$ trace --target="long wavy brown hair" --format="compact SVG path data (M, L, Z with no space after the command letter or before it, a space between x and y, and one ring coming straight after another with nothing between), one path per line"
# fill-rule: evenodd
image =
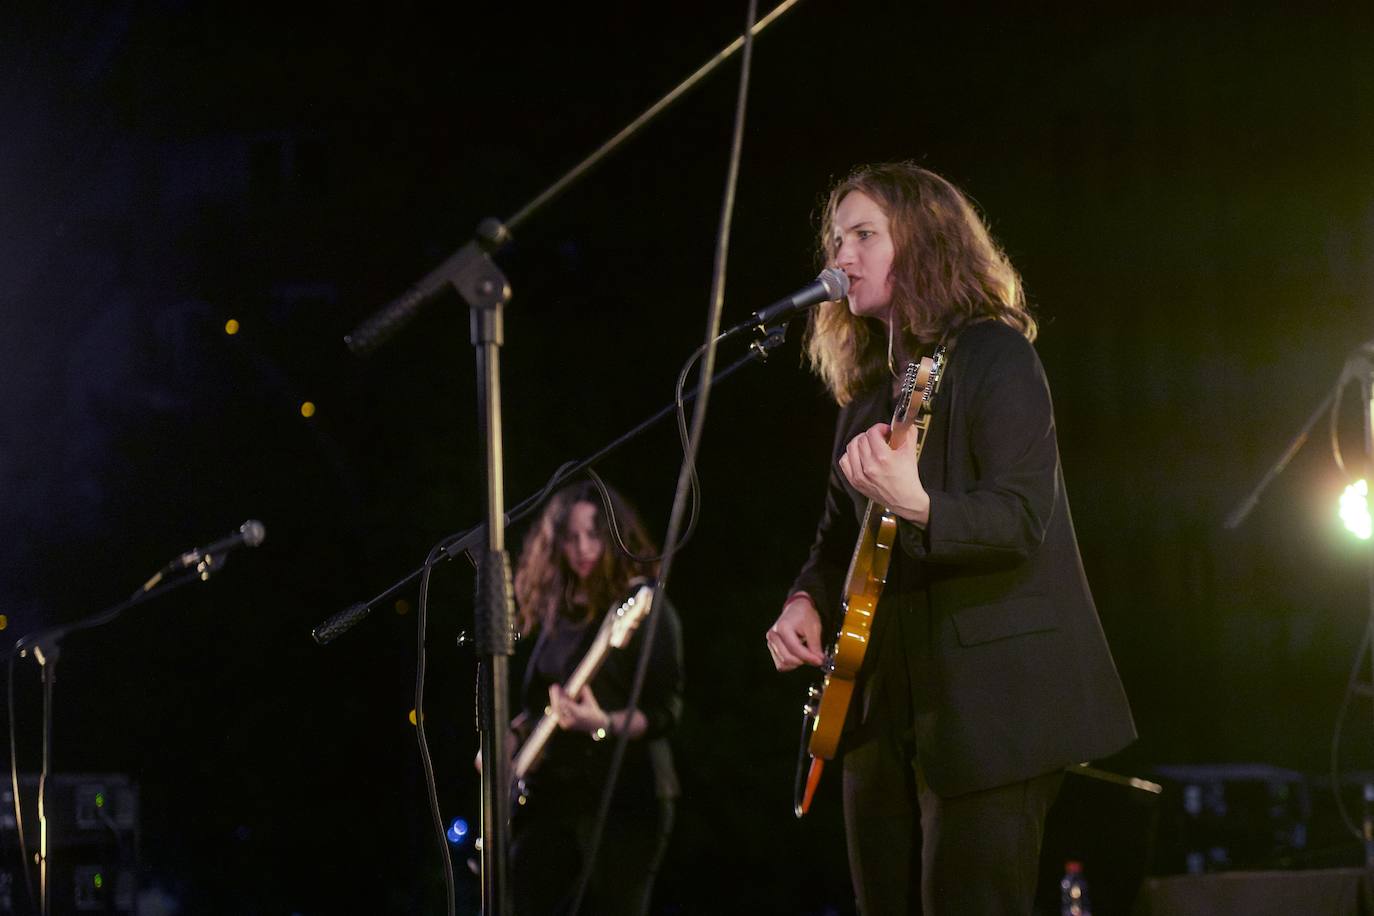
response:
M895 252L891 269L892 298L905 353L915 353L937 341L953 342L963 327L987 319L1000 320L1034 341L1037 325L1026 304L1019 275L994 239L972 202L948 180L910 161L859 166L831 188L822 213L817 256L824 266L831 264L836 252L834 217L838 204L851 192L860 191L877 203L888 217ZM811 313L805 347L812 367L841 406L887 377L887 330L879 319L854 317L846 301L824 303Z
M578 623L599 614L628 594L630 581L638 577L653 578L658 574L658 562L639 562L618 549L612 536L601 494L591 480L561 488L551 497L538 521L528 530L517 568L514 585L520 634L529 635L539 627L552 628L561 617ZM567 564L563 548L573 507L582 501L596 506L595 525L604 547L600 560L584 584L587 604L574 604L573 594L579 583ZM610 486L606 487L622 541L632 553L643 558L657 554L657 549L634 508Z

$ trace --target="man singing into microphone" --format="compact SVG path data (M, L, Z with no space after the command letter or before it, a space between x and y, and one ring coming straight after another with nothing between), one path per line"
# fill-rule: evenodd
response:
M840 617L845 575L869 499L899 517L896 546L842 741L844 810L850 867L860 910L866 916L924 911L926 916L1031 913L1044 817L1058 790L1065 766L1116 752L1135 738L1131 715L1084 577L1060 469L1050 393L1035 350L1036 322L1027 309L1018 275L967 198L947 180L910 162L861 167L831 190L820 237L822 257L851 281L847 300L825 303L812 313L807 346L811 364L841 407L827 495L811 553L765 641L779 671L824 663L825 643ZM932 403L933 418L919 457L913 435L895 450L887 445L887 425L905 364L946 346L946 369Z

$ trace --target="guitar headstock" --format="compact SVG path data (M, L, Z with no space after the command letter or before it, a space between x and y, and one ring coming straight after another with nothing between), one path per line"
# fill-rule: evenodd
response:
M647 616L651 608L654 594L652 587L646 583L639 586L632 596L610 611L610 626L609 643L614 648L619 649L624 647L641 621Z
M894 423L906 420L910 408L911 400L916 388L921 367L925 360L920 363L913 361L907 363L902 382L898 393L894 415Z
M928 410L932 399L939 386L946 360L946 347L938 345L931 356L923 357L918 361L908 362L897 400L892 427L908 426L916 421L923 410Z

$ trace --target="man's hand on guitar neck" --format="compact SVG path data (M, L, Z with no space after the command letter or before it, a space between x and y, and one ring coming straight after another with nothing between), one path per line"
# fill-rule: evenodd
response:
M790 596L778 618L766 633L765 638L770 654L778 671L792 670L805 664L819 666L824 663L824 656L821 650L821 617L809 594L798 592Z
M841 471L852 486L861 494L889 509L896 515L923 527L929 522L930 498L919 478L917 436L909 433L898 448L890 448L888 441L891 428L887 423L878 423L853 438L838 462Z

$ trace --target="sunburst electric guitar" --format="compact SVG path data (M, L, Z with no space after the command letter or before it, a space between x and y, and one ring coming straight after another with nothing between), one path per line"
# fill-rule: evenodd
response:
M836 636L825 656L823 681L809 689L802 727L803 750L799 754L793 813L799 818L808 812L826 760L832 759L836 753L858 675L868 647L878 601L884 587L898 531L898 517L885 506L870 500L864 514L860 535L853 554L844 586L843 617ZM930 424L933 400L943 372L946 355L944 347L937 347L932 355L907 365L891 424L888 445L894 449L902 447L913 434L918 459ZM803 783L802 775L808 754L811 762Z
M575 697L595 676L601 668L610 651L624 648L640 623L646 618L652 608L654 593L651 585L641 584L629 598L608 610L592 644L572 674L562 686L564 693ZM525 778L538 763L549 740L558 729L558 715L550 708L546 708L544 714L536 724L514 758L512 766L512 786L516 803L525 804L526 795Z

